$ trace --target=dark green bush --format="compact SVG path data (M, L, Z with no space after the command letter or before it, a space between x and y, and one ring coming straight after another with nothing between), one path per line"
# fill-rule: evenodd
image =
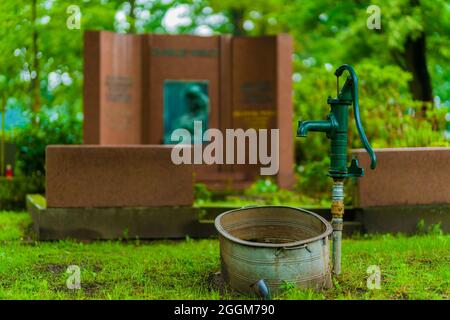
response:
M13 179L7 179L3 177L0 178L0 210L17 210L25 208L26 195L32 193L43 193L45 184L43 176L35 176L29 177L16 177Z
M271 179L269 178L265 178L267 179L262 179L256 180L246 191L245 189L245 194L249 196L259 196L262 194L271 194L276 193L279 189L278 185Z
M207 202L211 200L212 196L212 192L208 189L206 185L202 183L195 183L194 188L194 197L197 202L201 204L205 202Z
M18 153L17 158L17 166L21 175L30 176L41 176L45 174L45 150L47 145L56 144L77 144L82 142L82 121L74 116L71 116L65 113L53 113L43 110L37 114L31 124L24 128L22 128L17 131L14 139L17 146Z

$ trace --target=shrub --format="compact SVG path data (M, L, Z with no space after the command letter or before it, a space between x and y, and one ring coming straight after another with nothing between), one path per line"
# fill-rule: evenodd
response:
M0 206L1 210L17 210L25 208L26 195L32 193L44 193L44 178L41 176L33 176L31 177L16 177L13 179L0 178Z
M45 174L45 150L47 145L54 144L76 144L82 142L82 121L78 117L43 110L37 114L31 124L24 128L18 129L14 139L17 146L18 152L17 166L21 174L27 176L41 176Z
M211 200L212 194L212 192L208 189L206 185L202 183L195 183L194 188L194 196L196 203L200 205Z

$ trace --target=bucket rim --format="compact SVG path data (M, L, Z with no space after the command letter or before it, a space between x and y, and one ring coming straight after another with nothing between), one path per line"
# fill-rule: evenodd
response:
M289 206L275 205L257 205L253 206L246 206L239 208L231 210L226 211L217 216L214 223L215 227L219 234L227 239L232 241L243 245L255 247L276 248L290 248L303 245L317 241L323 239L327 237L331 234L333 230L331 225L326 219L319 215L311 211L301 208ZM291 209L305 213L311 215L319 220L326 226L326 230L317 236L313 237L307 239L284 243L271 243L253 242L244 240L236 237L232 235L227 231L223 228L220 222L222 217L232 212L255 209L259 209L261 208L284 208Z

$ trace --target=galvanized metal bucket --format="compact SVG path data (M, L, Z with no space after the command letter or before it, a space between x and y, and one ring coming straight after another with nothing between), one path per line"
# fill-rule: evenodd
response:
M303 288L322 288L331 286L331 273L329 259L329 236L332 231L331 225L322 217L312 212L298 208L282 206L254 206L228 211L218 216L215 221L215 226L219 233L221 262L221 272L224 280L232 288L242 293L249 294L255 294L254 284L260 280L264 280L271 292L275 293L285 285L293 285Z

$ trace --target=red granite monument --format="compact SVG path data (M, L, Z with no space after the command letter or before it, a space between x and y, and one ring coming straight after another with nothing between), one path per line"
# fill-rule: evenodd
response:
M203 37L187 35L128 35L102 31L90 31L85 33L84 56L84 143L104 145L151 144L166 144L168 134L175 128L186 112L180 92L192 90L207 101L202 118L208 127L222 130L235 128L280 129L280 155L277 181L281 187L291 187L294 181L291 85L291 73L292 39L287 35L260 37L245 37L217 36ZM247 186L258 177L260 165L239 164L195 165L196 179L214 188L238 188Z

